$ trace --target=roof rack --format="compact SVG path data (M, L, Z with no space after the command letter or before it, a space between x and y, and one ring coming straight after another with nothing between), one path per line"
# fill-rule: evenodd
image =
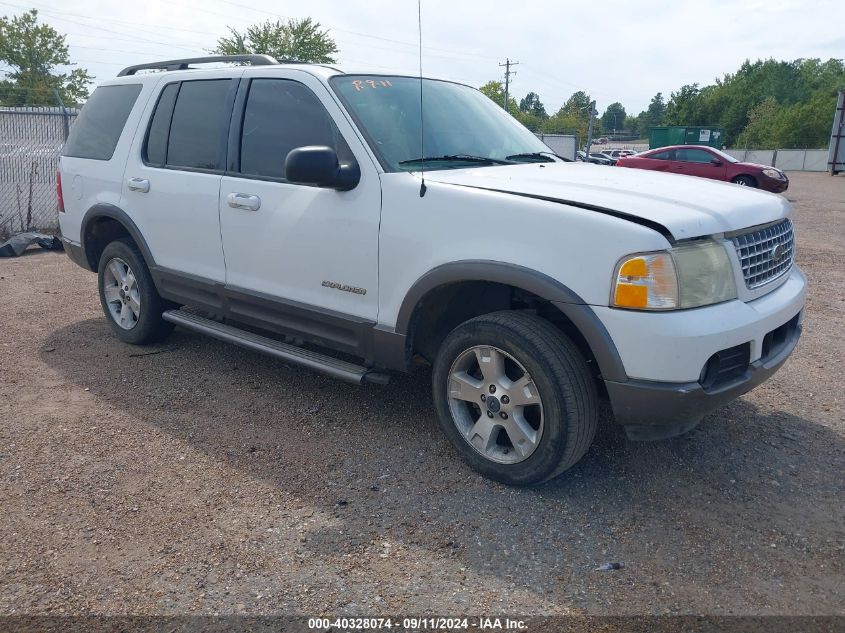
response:
M225 62L247 62L251 65L276 65L280 63L278 60L268 55L254 54L246 54L244 55L225 55L169 60L164 61L130 66L125 68L118 73L118 77L123 76L134 75L140 70L164 70L169 71L190 69L190 64Z

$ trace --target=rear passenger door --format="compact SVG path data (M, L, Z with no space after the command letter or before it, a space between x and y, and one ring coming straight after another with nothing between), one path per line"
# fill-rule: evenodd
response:
M230 70L223 73L203 72L201 79L172 79L164 73L160 93L149 105L148 125L138 133L125 172L122 203L141 231L159 268L178 275L168 275L169 290L178 294L197 282L225 282L225 270L218 212L218 203L221 179L225 164L227 134L238 81ZM190 284L183 279L186 274L195 278Z
M241 82L230 136L228 168L221 185L220 212L230 309L239 318L254 321L271 321L298 329L298 324L318 318L341 321L336 331L343 331L346 318L375 320L378 306L378 246L381 197L379 173L368 153L326 86L308 73L292 69L269 70L258 68L246 70ZM355 161L362 172L359 184L349 192L291 183L285 179L285 158L292 149L311 145L331 146L337 153L341 163ZM250 200L250 207L237 206L237 200Z

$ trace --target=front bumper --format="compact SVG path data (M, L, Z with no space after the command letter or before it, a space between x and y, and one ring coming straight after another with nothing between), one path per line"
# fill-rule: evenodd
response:
M693 427L708 413L761 384L783 364L794 349L800 337L806 289L804 275L794 266L787 280L770 293L750 302L733 301L703 308L667 313L649 313L625 311L601 308L596 311L616 345L625 370L626 380L604 380L615 416L632 439L657 439L674 436ZM724 373L708 372L712 368L719 370L719 355L726 352L734 369ZM716 381L711 378L714 373L720 375Z
M788 189L789 185L788 177L784 173L784 179L777 179L766 176L761 176L758 183L759 188L765 191L776 193L783 193Z
M604 381L617 421L624 425L628 437L633 440L655 440L669 438L685 432L697 425L704 416L715 409L728 403L764 382L782 366L797 345L801 332L800 314L783 327L788 327L788 333L783 345L766 357L750 363L743 375L715 388L706 388L699 382L677 384L638 380L622 382Z

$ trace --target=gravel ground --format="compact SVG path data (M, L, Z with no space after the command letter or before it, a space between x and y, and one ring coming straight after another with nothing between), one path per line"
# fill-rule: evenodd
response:
M440 435L429 399L429 374L423 370L385 386L353 387L178 329L164 345L140 349L121 344L111 334L98 305L95 277L72 264L65 255L34 251L0 263L0 614L310 614L845 614L845 421L842 373L845 290L845 177L794 173L788 195L797 208L798 260L812 283L803 340L787 365L767 384L709 417L685 437L658 443L632 443L607 419L587 457L561 478L539 489L512 489L489 482L466 469ZM592 571L611 560L625 563L619 571Z

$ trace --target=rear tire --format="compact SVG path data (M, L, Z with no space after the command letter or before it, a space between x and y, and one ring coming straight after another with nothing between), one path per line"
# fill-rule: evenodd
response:
M736 176L731 182L738 185L756 188L757 184L753 178L749 176Z
M105 316L118 338L127 343L138 345L154 343L166 338L173 330L174 324L162 320L162 313L173 306L158 294L149 271L140 252L131 240L123 238L109 243L102 252L98 268L98 283L100 300Z
M539 484L557 476L572 466L585 454L593 440L597 425L597 396L595 383L584 358L574 343L547 321L531 313L506 311L485 315L469 320L453 330L440 346L433 369L433 394L441 428L464 461L481 474L505 484L523 486Z

